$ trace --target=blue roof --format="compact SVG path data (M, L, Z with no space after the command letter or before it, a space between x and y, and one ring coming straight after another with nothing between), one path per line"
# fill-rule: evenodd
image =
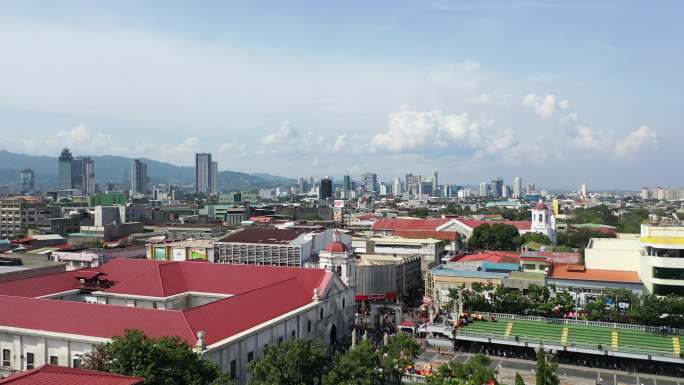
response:
M483 270L487 271L490 270L499 270L516 271L520 270L520 265L517 263L501 263L487 262L483 262L481 266Z
M504 278L508 276L508 273L491 272L481 271L467 270L455 269L443 268L443 266L435 266L431 271L433 275L440 276L466 277L471 278Z

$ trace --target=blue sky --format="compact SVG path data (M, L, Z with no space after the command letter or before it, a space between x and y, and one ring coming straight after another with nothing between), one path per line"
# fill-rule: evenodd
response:
M684 141L682 24L683 4L675 1L653 3L630 1L534 1L221 2L155 2L3 1L0 22L0 147L35 154L56 154L67 144L77 154L105 153L154 158L188 166L196 151L211 151L225 169L293 176L357 174L373 170L385 181L409 172L427 173L437 168L444 182L469 184L500 176L509 180L516 175L542 186L573 188L584 182L597 189L682 185L679 149Z

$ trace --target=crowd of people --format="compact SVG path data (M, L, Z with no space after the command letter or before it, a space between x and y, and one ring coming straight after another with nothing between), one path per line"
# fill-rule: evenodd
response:
M490 356L497 356L507 358L513 358L529 360L536 360L536 353L534 349L527 347L509 346L486 343L481 343L466 341L458 341L456 347L455 347L457 351L472 353L481 353Z
M564 351L559 351L556 355L556 361L563 364L574 365L593 368L597 368L620 371L644 373L684 378L684 367L681 365L662 362L633 359L622 357L593 355Z

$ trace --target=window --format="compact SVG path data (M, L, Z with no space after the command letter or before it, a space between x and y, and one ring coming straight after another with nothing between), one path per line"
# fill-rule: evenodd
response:
M660 279L667 279L684 280L684 268L673 268L657 267L653 267L653 277Z
M291 335L292 338L294 339L296 336L296 331L294 330L292 330Z
M153 302L153 306L152 304L153 309L158 309L158 305L157 302Z
M232 379L236 379L237 377L237 364L236 360L232 360L230 363L230 378Z
M342 275L342 268L341 266L337 266L336 271L339 277L340 276Z
M344 310L345 306L345 298L343 298L342 301L342 307Z
M58 356L54 356L53 355L49 356L49 364L52 365L59 365L59 360Z
M2 349L2 366L8 367L6 366L11 366L11 351L8 349Z
M283 337L282 336L278 338L278 345L282 344L283 340Z
M34 353L27 352L26 355L26 368L27 370L35 368L34 367Z
M74 358L72 361L72 367L75 368L80 368L81 366L81 361L80 357L78 358Z
M251 351L249 353L248 351L247 359L248 364L250 362L254 359L254 353L255 352Z
M320 312L320 319L322 320L324 316L324 311L321 307Z
M310 333L312 328L312 325L311 320L308 320L307 323L307 332Z

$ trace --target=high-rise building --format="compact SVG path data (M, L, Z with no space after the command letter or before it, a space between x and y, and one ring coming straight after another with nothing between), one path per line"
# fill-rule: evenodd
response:
M94 162L90 157L86 157L81 160L81 184L80 189L84 195L91 195L96 193L95 188L95 173Z
M83 159L72 159L72 177L71 188L83 191Z
M140 159L136 159L132 161L131 178L131 195L134 196L139 195L143 195L147 194L148 188L148 184L149 180L147 174L147 163Z
M0 223L0 239L5 239L14 238L26 234L28 229L35 227L41 222L48 219L61 217L61 208L56 206L48 206L44 200L35 197L19 196L10 198L0 199L0 215L3 219Z
M33 170L29 169L22 170L20 175L21 193L24 194L33 194L35 190L35 176Z
M494 198L498 198L502 197L503 193L503 181L501 178L497 178L491 181L491 194Z
M535 193L536 192L535 188L535 184L531 183L527 183L526 188L526 193L530 195Z
M582 184L579 191L581 196L583 197L587 197L588 195L588 188L586 184Z
M73 157L68 148L64 148L61 153L58 159L58 178L59 188L64 189L71 189L73 185L72 182L72 169Z
M432 189L433 185L431 181L427 181L425 182L421 182L420 190L419 194L421 195L434 196L434 192Z
M373 173L364 173L361 178L361 182L365 189L370 192L377 192L378 190L377 174Z
M352 191L351 178L349 174L345 174L343 177L343 190L346 191Z
M422 178L420 174L406 174L405 181L405 190L409 195L414 196L421 194L421 186Z
M490 186L490 185L485 182L481 182L479 188L479 195L482 197L486 197L490 195L489 192L491 187Z
M514 177L513 182L513 197L516 198L521 198L522 196L522 181L520 177Z
M507 198L509 198L511 195L512 188L508 185L503 185L502 196L502 197Z
M211 162L212 164L211 154L207 153L196 153L195 172L195 192L198 196L200 194L209 195L211 192L211 183L210 179L211 169Z
M217 195L219 191L218 176L218 164L216 161L212 161L210 165L210 179L209 177L210 185L210 193L213 195Z
M331 178L326 177L320 180L319 193L319 199L324 200L329 198L333 196L333 190L332 186L333 182Z
M438 172L437 170L433 170L432 173L432 181L431 179L432 185L432 189L433 193L436 193L438 190Z
M304 178L299 178L299 193L302 194L307 194L309 190L309 186L308 179Z
M379 195L384 196L388 195L388 186L384 183L380 183L379 188Z
M392 190L392 194L395 196L400 196L403 192L403 186L400 178L399 177L395 177L393 184Z

